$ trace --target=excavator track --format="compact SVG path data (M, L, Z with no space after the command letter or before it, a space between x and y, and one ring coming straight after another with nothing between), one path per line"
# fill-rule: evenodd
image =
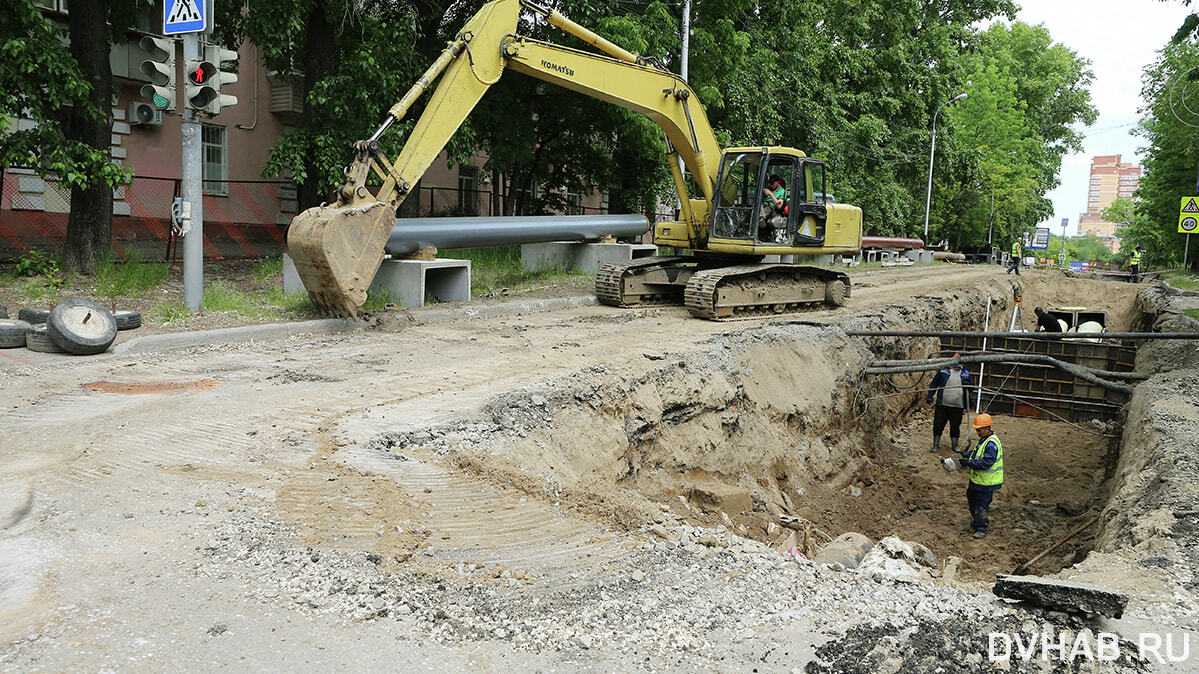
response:
M833 306L843 306L850 295L851 287L848 274L816 267L787 264L749 264L696 271L688 281L684 294L685 305L693 316L711 320L728 321L799 312L816 303L823 303Z
M696 257L647 257L628 262L604 264L596 274L595 291L598 299L602 304L621 307L674 304L682 304L683 275L692 273L697 264ZM663 283L644 282L650 276L655 276Z

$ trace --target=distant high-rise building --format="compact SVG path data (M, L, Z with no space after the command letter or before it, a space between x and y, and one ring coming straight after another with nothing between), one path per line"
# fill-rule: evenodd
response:
M1117 225L1104 219L1101 212L1110 206L1116 199L1123 198L1132 199L1142 177L1142 168L1131 164L1121 162L1121 155L1092 157L1087 206L1087 211L1080 216L1079 229L1082 234L1094 233L1102 237L1115 237Z

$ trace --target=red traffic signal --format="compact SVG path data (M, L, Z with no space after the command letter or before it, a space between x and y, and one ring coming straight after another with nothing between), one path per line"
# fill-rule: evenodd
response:
M215 74L215 66L208 62L199 62L187 73L188 81L193 84L198 85L206 84L211 77Z

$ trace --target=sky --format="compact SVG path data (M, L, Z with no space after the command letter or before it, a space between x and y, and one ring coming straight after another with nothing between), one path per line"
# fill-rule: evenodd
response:
M1047 195L1053 202L1055 214L1044 226L1050 226L1052 234L1061 234L1061 218L1069 218L1068 235L1076 234L1079 216L1085 210L1091 156L1121 154L1126 162L1132 160L1139 165L1141 157L1136 149L1145 142L1130 133L1139 119L1138 110L1143 104L1141 96L1141 70L1154 60L1156 51L1168 41L1190 11L1176 0L1024 0L1016 19L1031 24L1045 24L1055 42L1063 44L1090 61L1095 78L1091 88L1092 102L1100 113L1097 121L1084 131L1087 135L1083 153L1065 156L1060 175L1061 185Z

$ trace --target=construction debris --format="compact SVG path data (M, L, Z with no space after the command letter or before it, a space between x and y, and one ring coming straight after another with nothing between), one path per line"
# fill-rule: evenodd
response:
M1127 596L1101 587L1089 584L1027 576L999 575L993 589L994 594L1000 597L1020 600L1038 607L1075 614L1098 614L1113 618L1121 618L1129 600Z

